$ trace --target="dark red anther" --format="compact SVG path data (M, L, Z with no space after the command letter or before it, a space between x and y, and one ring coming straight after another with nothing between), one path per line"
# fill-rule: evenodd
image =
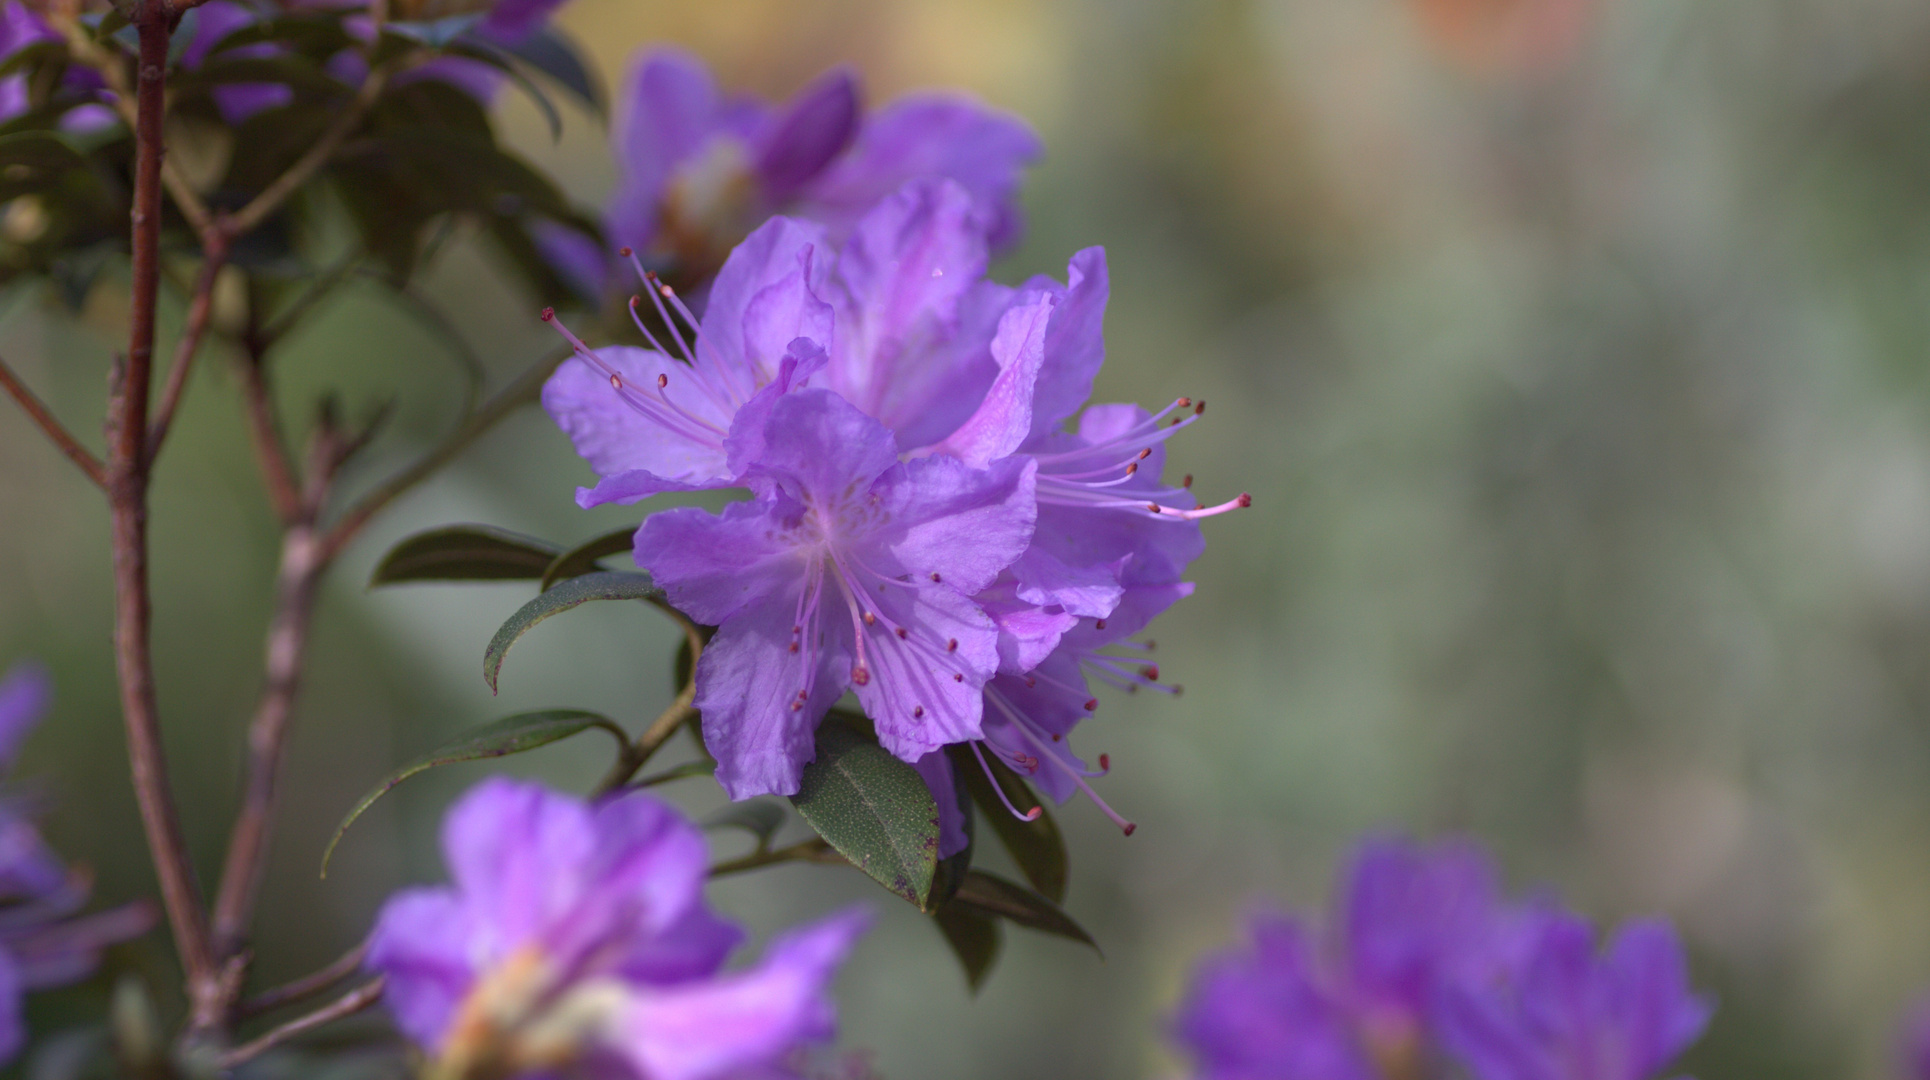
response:
M1162 510L1161 506L1155 503L1150 503L1146 505L1150 512L1156 515L1160 514Z
M789 653L796 654L801 650L798 642L794 641L789 644Z
M955 637L947 640L946 650L948 653L957 651L958 646L958 641Z
M555 312L553 307L546 307L541 310L540 315L541 320L545 322L552 322L555 318Z
M660 373L657 379L657 384L660 390L667 387L668 379L667 374Z
M633 254L633 249L627 245L620 248L618 253L620 257L627 258L631 257Z
M1190 407L1193 403L1191 398L1183 396L1177 400L1176 405L1182 409Z
M613 390L620 392L624 389L624 385L620 374L613 372L610 376L609 380Z
M1159 678L1159 669L1157 665L1151 664L1142 666L1140 670L1142 675L1150 681L1157 682Z
M1137 456L1137 460L1143 460L1150 456L1152 452L1152 447L1148 447L1141 450Z
M1240 507L1245 508L1252 506L1252 498L1250 494L1246 493L1242 493L1237 500Z
M1203 415L1206 404L1203 399L1197 403L1194 410L1196 416Z
M1025 685L1029 688L1034 688L1037 684L1036 678L1028 675L1025 679Z
M1094 620L1095 629L1104 630L1107 625L1107 621L1102 618Z
M923 705L914 706L912 713L913 718L922 718L925 712Z
M869 626L875 625L876 619L874 613L867 611L863 613L862 618L864 625Z
M903 627L899 627L895 631L897 637L902 640L907 640L909 635L907 629Z
M1063 735L1054 732L1050 737L1054 743L1062 741Z
M930 580L934 583L941 583L942 579L940 573L934 571L929 574Z
M871 677L867 667L859 665L853 668L851 675L851 679L854 685L862 687L869 684Z
M1182 487L1189 489L1193 485L1194 477L1192 474L1185 474L1182 481Z
M1099 703L1096 698L1089 698L1084 704L1084 709L1089 712L1095 711Z
M1110 768L1110 763L1109 754L1101 753L1098 757L1099 764L1102 771L1109 772Z
M954 673L953 678L954 682L962 683L964 677L963 677L962 673Z
M1129 822L1122 827L1123 835L1130 837L1136 830L1136 824Z
M1138 468L1138 462L1128 463L1125 472L1125 476L1131 476L1135 474Z

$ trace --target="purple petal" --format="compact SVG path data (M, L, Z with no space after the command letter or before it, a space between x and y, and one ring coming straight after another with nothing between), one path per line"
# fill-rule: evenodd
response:
M655 237L658 209L676 166L696 155L703 144L719 129L721 104L715 85L702 62L682 50L660 49L647 53L632 68L619 97L611 136L620 179L606 213L610 242L646 251Z
M608 254L598 242L582 232L545 219L539 219L530 223L530 230L537 246L546 260L579 295L590 298L601 297L610 285L612 278Z
M805 567L794 546L776 533L783 527L789 504L769 499L729 504L716 516L695 506L662 511L647 517L636 535L635 559L666 591L672 604L703 624L720 626L745 609L788 597L794 602Z
M1713 1010L1713 1004L1690 991L1686 960L1676 934L1666 922L1651 919L1632 922L1619 929L1610 945L1604 962L1618 983L1626 1012L1627 1056L1633 1074L1644 1077L1653 1074L1693 1043L1706 1027Z
M907 184L866 214L840 254L835 282L826 296L838 311L838 335L828 383L854 404L896 430L914 425L933 388L950 381L954 351L940 347L960 328L959 300L984 274L988 256L984 236L974 220L974 204L966 190L946 180L924 180Z
M10 769L21 744L39 723L51 706L53 689L51 678L44 667L33 661L22 661L14 665L0 681L0 771Z
M495 0L487 17L477 29L481 34L500 43L515 44L533 34L563 2L563 0Z
M803 294L795 299L799 320L791 324L791 333L778 341L781 325L774 307L760 311L757 338L759 347L777 350L766 357L772 371L786 346L795 336L814 336L803 328L817 326L812 303L822 286L823 266L805 258L807 251L822 248L822 231L814 224L776 216L758 228L732 251L712 284L703 320L704 350L726 369L727 380L748 384L753 378L752 349L746 340L751 309L762 294L806 268L815 276L798 278ZM822 331L819 343L829 348L831 332Z
M826 1040L834 1034L835 1014L827 989L840 963L871 920L868 911L856 908L777 938L758 967L738 975L685 987L638 991L609 1035L619 1051L643 1074L655 1080L720 1080L737 1071L776 1062L802 1043Z
M607 504L630 505L660 493L707 490L731 486L731 482L721 478L701 483L690 483L666 479L646 470L635 470L617 474L599 481L593 488L577 488L575 499L578 506L585 509Z
M813 340L801 337L791 342L774 380L763 388L738 410L725 444L729 457L729 469L735 475L742 475L764 455L765 437L772 409L779 398L797 388L823 368L827 360L825 351Z
M1024 122L954 95L920 94L903 97L870 117L850 150L801 196L808 216L825 222L837 233L849 232L870 208L911 179L948 178L962 185L979 205L980 228L994 246L1003 247L1016 240L1021 226L1016 194L1022 168L1042 154L1041 142Z
M1018 584L1017 597L1035 605L1059 607L1074 616L1104 618L1112 613L1123 593L1114 564L1072 566L1052 554L1050 543L1031 546L1011 567ZM1051 524L1070 514L1056 516L1042 515Z
M856 76L850 69L840 67L825 73L802 91L772 122L757 146L754 167L772 204L785 202L819 175L830 162L849 145L858 128L861 107Z
M438 1046L456 1010L477 978L476 963L487 960L471 939L469 917L452 890L441 888L406 889L392 896L378 913L365 965L368 970L388 976L382 1002L406 1036L422 1046Z
M1104 249L1096 246L1077 253L1068 264L1068 280L1045 335L1043 363L1031 401L1033 433L1038 434L1059 426L1090 399L1095 378L1104 360L1103 318L1109 295L1109 279Z
M1343 927L1348 973L1353 992L1382 1011L1417 1019L1433 999L1444 976L1465 966L1470 952L1486 950L1497 920L1497 890L1493 867L1479 850L1469 843L1443 843L1425 849L1403 838L1377 837L1362 843L1350 871L1340 921Z
M699 387L689 367L654 351L612 345L596 351L600 367L577 355L565 360L545 384L542 395L543 407L568 435L577 451L600 476L608 478L640 470L682 487L663 490L687 490L732 478L722 440L731 420ZM616 500L604 494L586 506ZM613 385L611 371L621 379L623 389Z
M886 501L898 533L881 538L889 547L890 561L922 580L937 574L945 585L967 595L988 587L1026 548L1032 537L1036 513L1034 464L1028 459L1009 458L981 471L947 457L927 457L907 462L902 477L893 483Z
M785 395L774 402L765 430L766 448L749 474L766 476L808 504L830 506L844 501L852 491L863 491L897 462L895 442L889 430L833 392L812 387Z
M536 785L495 777L477 784L451 807L442 825L442 848L453 881L462 894L487 903L488 918L472 928L474 948L497 957L525 943L541 939L560 917L572 910L584 886L583 869L590 860L597 840L590 809L582 802Z
M23 900L45 897L60 891L68 879L66 868L45 843L36 827L14 807L0 807L0 900Z
M28 1032L24 1016L24 991L14 965L4 949L0 949L0 1066L12 1061L26 1043ZM17 5L9 2L9 8Z
M835 311L812 290L813 270L815 246L807 245L798 250L795 270L758 291L745 307L742 321L743 359L756 372L760 382L769 382L777 376L780 363L797 339L804 338L828 350L834 341ZM713 289L712 304L717 300Z
M977 468L1014 453L1033 431L1033 394L1046 353L1047 330L1056 302L1051 296L1034 294L1030 300L1011 307L1001 319L990 350L1001 372L973 415L934 449L947 453Z
M982 737L983 685L998 669L998 631L992 622L973 602L942 584L914 588L884 588L871 593L879 615L888 624L908 629L905 639L891 633L866 634L867 651L862 658L870 679L854 688L867 716L872 718L880 744L903 761L912 762L946 744L974 741ZM945 658L946 668L933 661L939 655Z
M813 734L820 719L850 683L849 628L840 620L830 620L825 638L812 649L791 651L798 603L795 589L739 612L723 623L701 656L697 670L697 707L702 717L705 744L718 763L715 777L732 799L739 800L762 794L791 795L798 791L803 766L815 757ZM797 696L807 685L811 689L803 700Z
M963 850L970 841L965 829L965 812L961 804L961 787L957 784L952 762L942 749L933 751L911 763L931 792L937 807L939 826L939 840L938 857L943 860Z
M1017 581L1007 576L973 598L999 628L1000 671L1008 673L1021 673L1033 669L1056 649L1064 635L1079 624L1078 616L1059 610L1051 610L1019 599Z

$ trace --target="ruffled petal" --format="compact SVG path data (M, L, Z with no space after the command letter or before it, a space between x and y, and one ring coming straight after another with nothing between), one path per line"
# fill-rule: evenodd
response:
M797 597L795 589L772 596L724 621L698 662L696 706L701 714L705 745L718 763L715 777L734 801L764 794L787 795L798 792L803 766L815 757L813 735L819 721L850 683L849 630L841 620L827 619L822 638L812 641L808 627L803 646L794 652Z

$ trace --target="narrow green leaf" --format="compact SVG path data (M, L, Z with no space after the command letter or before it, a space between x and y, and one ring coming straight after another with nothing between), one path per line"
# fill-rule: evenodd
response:
M783 805L768 799L757 799L730 805L704 819L701 824L706 829L733 827L749 832L757 841L760 850L767 848L776 833L788 819L789 814Z
M987 754L986 761L1012 805L1024 812L1039 806L1041 816L1030 822L1015 817L1002 801L969 745L954 745L947 748L957 774L1022 873L1038 892L1055 904L1063 903L1067 887L1068 859L1066 843L1049 809L1021 778L994 756Z
M580 98L600 116L605 112L605 105L598 81L591 74L579 51L572 42L553 27L545 27L505 48L510 52L543 73Z
M1002 944L1002 929L995 918L956 904L947 904L934 912L934 919L951 949L960 963L971 991L975 994L979 991L995 963Z
M488 41L472 35L449 43L446 50L449 54L463 57L493 67L507 75L537 107L546 120L553 142L559 141L562 133L562 118L555 105L537 84L524 73L511 55Z
M1018 924L1085 944L1099 951L1091 936L1055 904L1025 887L980 870L969 871L949 906L962 907L984 915L1001 917Z
M614 721L594 712L564 709L519 713L471 730L394 771L358 801L338 827L321 857L324 878L332 853L352 823L383 795L411 776L439 766L505 756L531 750L572 736L595 726L611 731L623 748L628 746L628 735Z
M547 591L559 582L597 571L599 558L632 551L637 528L625 527L592 539L557 556L543 572L539 586L539 591Z
M523 580L540 578L560 550L545 541L485 525L466 524L434 529L405 538L386 554L372 575L369 587L415 581Z
M935 873L938 842L937 808L919 773L847 725L830 720L818 728L815 761L804 768L800 791L790 799L803 818L840 854L893 893L923 910L927 909Z
M500 627L487 647L484 660L484 677L491 690L495 693L500 669L510 647L535 625L555 615L595 600L644 600L682 617L667 605L660 590L656 588L646 573L599 572L574 578L543 593L523 606Z

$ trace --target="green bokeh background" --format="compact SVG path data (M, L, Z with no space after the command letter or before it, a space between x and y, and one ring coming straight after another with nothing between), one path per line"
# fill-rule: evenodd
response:
M998 276L1059 272L1078 247L1106 245L1114 283L1100 400L1210 400L1172 456L1209 500L1251 491L1252 510L1211 521L1196 594L1157 626L1161 667L1183 698L1108 695L1080 745L1113 756L1105 794L1141 826L1126 840L1087 804L1062 810L1075 861L1069 904L1107 954L1016 931L988 988L974 1000L928 922L849 872L796 866L719 885L717 903L764 931L864 898L883 916L840 982L845 1037L891 1078L1165 1077L1179 1070L1160 1033L1192 958L1230 940L1253 904L1320 905L1354 837L1371 828L1470 832L1494 848L1514 885L1551 884L1603 921L1656 911L1676 919L1720 1011L1686 1065L1706 1080L1890 1077L1893 1022L1930 973L1930 7L1907 0L827 0L821 3L576 0L561 17L613 83L636 46L675 40L706 56L729 85L784 96L836 61L864 72L874 102L914 87L956 83L1032 121L1049 149L1025 188L1031 230ZM440 810L483 766L413 780L363 820L320 881L318 855L335 820L386 769L463 728L525 707L581 705L642 725L668 700L673 628L633 606L601 605L545 625L518 647L492 700L477 670L484 643L527 586L361 588L380 551L411 530L469 519L574 542L625 523L624 508L578 511L570 495L590 475L543 415L522 413L377 522L326 587L257 941L263 983L311 969L356 941L389 889L442 875L433 845ZM175 783L203 874L214 871L237 786L240 734L255 693L276 541L241 427L229 355L216 351L197 374L154 494L156 646ZM17 770L48 801L47 831L116 901L153 891L125 776L108 644L110 597L103 500L7 406L0 407L0 662L37 655L54 671L60 702ZM444 344L370 291L348 291L280 358L281 400L294 417L332 388L360 415L393 398L398 419L349 481L366 488L447 430L463 378ZM82 321L38 293L15 293L0 324L0 351L96 446L106 361L120 335L123 276L103 282ZM500 382L553 342L481 246L457 243L425 282ZM498 110L521 149L595 204L611 184L600 129L580 112L554 144L534 109L511 95ZM593 736L503 766L581 790L601 774L606 747ZM106 1000L100 981L36 1001L43 1028ZM171 980L159 934L122 957L165 991ZM696 812L720 802L706 781L676 792Z

